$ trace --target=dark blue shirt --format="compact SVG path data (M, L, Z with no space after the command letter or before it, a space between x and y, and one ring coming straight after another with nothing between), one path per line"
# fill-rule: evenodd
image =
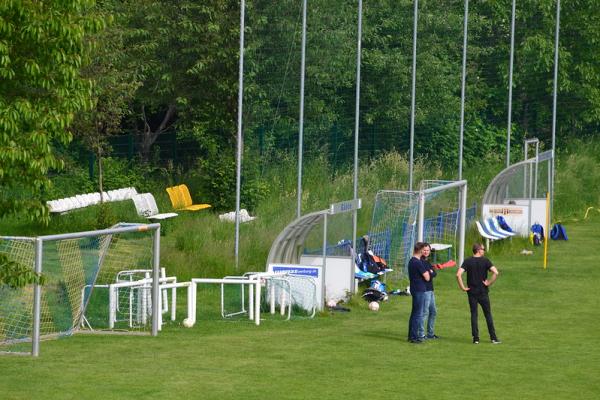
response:
M425 292L426 288L425 284L426 282L423 277L423 273L428 271L428 270L424 263L419 259L415 257L412 257L408 264L408 268L410 283L410 289L411 293L418 292Z
M437 276L437 272L436 272L434 267L430 264L428 260L424 259L422 259L422 263L423 263L430 274L430 280L425 282L426 291L434 291L433 282L433 278Z

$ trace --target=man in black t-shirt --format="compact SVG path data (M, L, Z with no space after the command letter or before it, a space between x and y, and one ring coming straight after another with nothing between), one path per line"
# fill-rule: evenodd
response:
M488 293L488 287L494 283L498 275L498 271L491 261L484 256L485 250L484 246L479 243L473 244L473 257L466 259L458 270L457 275L457 281L461 290L467 292L470 307L472 335L474 344L479 344L478 317L478 304L481 305L486 321L491 341L494 345L501 343L496 334L491 313L491 306ZM466 271L467 273L467 288L465 286L461 275ZM488 271L492 273L492 277L488 280Z

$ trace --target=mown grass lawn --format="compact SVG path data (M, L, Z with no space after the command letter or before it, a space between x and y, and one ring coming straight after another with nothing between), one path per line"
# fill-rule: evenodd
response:
M266 321L259 327L243 322L203 321L193 328L167 327L157 338L79 335L63 340L42 342L40 358L0 357L0 399L115 399L136 398L159 399L368 399L392 398L493 399L597 399L600 395L600 331L599 308L600 278L599 259L600 224L598 220L566 224L570 241L550 243L549 270L542 270L542 248L536 248L533 256L520 256L518 246L493 246L489 256L502 273L490 292L497 332L503 343L495 346L489 343L484 320L480 315L481 345L471 345L468 307L465 295L456 288L454 269L443 270L435 281L438 307L437 333L443 338L423 345L412 345L406 342L410 297L392 297L377 313L368 311L365 303L357 302L349 313L322 314L313 320Z

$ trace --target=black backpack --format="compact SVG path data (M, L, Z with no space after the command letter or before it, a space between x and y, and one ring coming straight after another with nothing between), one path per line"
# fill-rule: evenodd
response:
M386 261L382 258L375 255L370 251L369 246L369 238L366 234L361 240L363 245L363 250L360 257L360 269L365 272L369 272L375 274L385 271L387 269L387 265Z

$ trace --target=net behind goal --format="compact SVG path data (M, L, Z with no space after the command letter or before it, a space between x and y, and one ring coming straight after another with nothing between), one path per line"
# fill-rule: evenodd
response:
M376 198L369 235L371 239L371 247L375 253L387 259L389 266L394 269L394 279L401 279L407 276L406 267L412 255L413 246L416 241L423 241L433 244L438 250L434 256L439 263L451 259L460 263L464 254L464 231L468 221L474 217L476 206L466 209L466 181L425 180L420 183L419 191L378 191ZM461 229L461 213L465 216ZM376 250L387 249L383 253Z
M404 269L412 255L411 250L416 239L418 206L418 192L389 191L377 192L369 235L374 253L386 259L390 268L394 269L393 278L401 278L404 274Z
M240 277L227 277L223 279L260 279L262 288L261 303L259 308L262 315L261 319L287 320L299 318L313 318L318 307L317 285L313 277L283 273L267 273L249 272ZM221 285L221 317L229 319L245 318L250 315L252 309L250 305L254 297L251 286L238 285L240 286Z
M83 330L94 332L111 329L125 332L153 332L152 316L153 282L147 280L144 284L116 289L113 285L131 276L123 277L123 271L140 271L145 278L152 278L158 270L159 225L122 224L106 230L36 237L0 237L0 252L10 261L42 273L45 280L43 286L29 285L22 288L13 288L6 285L0 285L0 351L39 354L39 339L64 337Z

